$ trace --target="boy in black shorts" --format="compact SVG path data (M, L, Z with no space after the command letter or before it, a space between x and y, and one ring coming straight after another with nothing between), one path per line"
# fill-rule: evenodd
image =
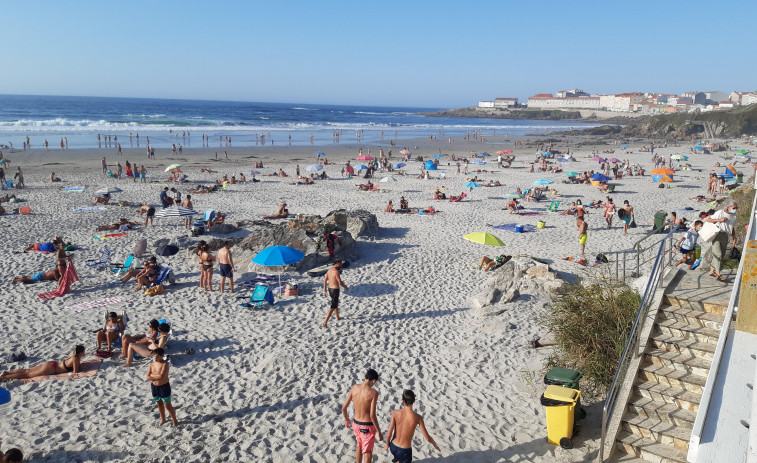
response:
M169 364L163 359L164 355L164 348L156 348L153 352L153 361L148 367L146 380L152 382L151 386L153 399L157 404L161 419L161 425L166 423L165 410L167 409L172 419L173 427L178 424L174 409L171 403L171 389L168 376L169 370Z

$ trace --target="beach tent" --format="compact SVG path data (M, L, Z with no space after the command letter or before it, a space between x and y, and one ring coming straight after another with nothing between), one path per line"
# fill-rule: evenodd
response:
M433 161L429 160L425 162L425 169L428 170L437 170L437 166Z

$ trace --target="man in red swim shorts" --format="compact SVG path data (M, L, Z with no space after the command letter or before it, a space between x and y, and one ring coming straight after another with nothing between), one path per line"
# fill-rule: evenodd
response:
M378 380L378 373L374 370L369 368L362 384L353 385L342 407L342 411L347 428L353 431L357 441L356 458L356 463L371 463L373 448L377 434L379 441L384 440L376 415L376 407L378 392L372 388ZM354 406L354 420L350 420L348 410L351 401Z

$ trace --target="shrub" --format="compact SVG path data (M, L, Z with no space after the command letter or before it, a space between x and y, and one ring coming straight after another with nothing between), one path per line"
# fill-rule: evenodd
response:
M569 285L566 291L551 307L547 315L541 322L555 334L556 348L548 360L548 368L559 366L577 369L583 373L582 393L589 396L607 391L616 371L641 299L637 291L623 284L608 281L595 283L585 286L579 283Z

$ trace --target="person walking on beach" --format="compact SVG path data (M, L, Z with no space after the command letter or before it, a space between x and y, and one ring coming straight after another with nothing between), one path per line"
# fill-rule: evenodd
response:
M105 157L103 157L101 162L102 170L103 174L107 174L108 167L107 166L107 162Z
M624 200L624 204L618 211L618 215L623 223L623 234L627 236L627 232L629 225L634 219L634 209L630 205L628 200Z
M608 196L604 205L605 212L604 213L604 217L606 221L608 229L612 227L612 223L615 212L615 206L612 199Z
M158 347L152 351L153 362L149 364L146 376L146 381L151 381L151 388L153 400L157 405L161 420L161 426L167 422L165 413L166 409L171 416L173 427L178 425L175 411L172 405L171 396L171 388L169 380L169 364L164 359L165 352L163 348Z
M578 236L580 245L581 255L584 255L585 249L585 245L587 241L588 237L588 226L583 217L577 217Z
M413 410L413 405L415 401L415 393L411 390L405 390L402 395L402 400L403 408L392 412L390 425L387 434L386 442L384 448L390 450L393 456L392 462L405 463L410 463L412 460L412 441L415 430L419 427L424 437L437 451L442 452L432 437L427 432L423 418Z
M731 204L724 209L716 212L706 219L707 222L716 224L719 230L712 240L709 252L712 255L709 275L721 282L726 280L721 273L721 265L726 254L729 238L729 234L733 239L735 247L737 244L737 238L735 233L736 217L736 211L739 207L735 204Z
M232 254L229 249L231 242L229 241L225 241L223 247L217 252L217 259L219 263L219 271L221 276L220 291L223 294L226 278L228 278L229 282L230 292L234 293L233 279L234 267L232 256Z
M379 442L384 440L376 415L376 408L378 392L372 388L378 380L378 373L370 368L365 375L363 383L352 386L342 407L342 411L346 426L353 431L357 442L356 455L356 463L371 463L374 445L377 434ZM349 417L348 410L350 403L353 403L354 410L353 421Z
M331 299L331 303L322 327L327 328L327 323L332 314L335 313L336 319L338 322L340 320L339 313L339 305L340 287L344 288L346 292L349 292L349 287L341 280L340 272L343 265L343 261L338 259L334 263L332 268L328 270L325 276L323 285L324 291L324 297L327 297Z

